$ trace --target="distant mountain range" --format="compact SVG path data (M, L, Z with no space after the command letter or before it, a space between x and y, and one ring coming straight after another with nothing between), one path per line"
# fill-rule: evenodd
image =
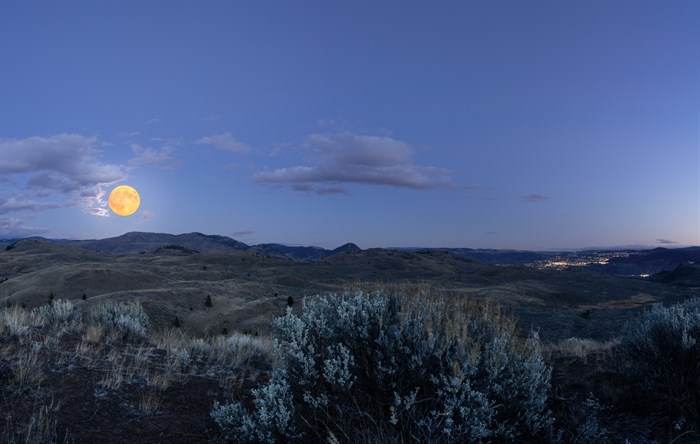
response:
M19 242L30 240L38 240L56 244L67 245L102 252L122 254L134 254L152 252L165 247L179 247L180 251L199 252L228 251L236 250L247 251L255 254L272 256L296 260L320 260L331 255L339 253L352 253L362 251L358 246L352 243L347 243L333 250L312 246L289 246L273 243L250 246L226 236L216 235L207 235L196 232L176 235L163 233L129 232L120 236L96 240L85 240L51 239L39 237L0 240L0 249L11 248Z
M330 250L315 246L292 246L274 243L257 244L251 246L226 236L216 235L207 235L196 232L176 235L163 233L129 232L120 236L97 240L84 240L50 239L39 237L0 240L0 249L11 248L17 243L30 239L39 240L55 244L68 245L101 252L124 254L150 253L165 247L191 253L221 251L246 251L253 254L302 261L318 261L330 256L341 253L353 254L362 251L358 246L352 243L347 243L335 249ZM673 248L659 248L640 250L618 250L626 254L615 256L617 250L544 252L532 251L463 248L387 248L388 251L417 252L426 251L448 251L486 264L499 265L534 265L554 261L575 263L600 254L610 256L606 263L594 261L575 268L596 272L627 276L651 275L662 272L671 272L681 265L700 263L700 247Z

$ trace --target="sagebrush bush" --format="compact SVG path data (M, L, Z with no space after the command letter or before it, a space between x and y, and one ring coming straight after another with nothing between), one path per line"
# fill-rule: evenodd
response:
M229 439L246 442L323 441L332 437L352 442L381 438L395 441L446 442L513 441L540 439L552 421L546 406L551 372L542 359L538 336L532 333L526 341L516 339L513 322L494 310L467 304L450 303L421 294L417 298L396 294L388 296L380 292L372 295L345 292L303 300L301 317L290 311L273 321L271 333L279 366L268 384L253 391L253 411L248 411L240 404L216 405L211 415Z
M678 435L690 430L700 431L700 298L695 298L690 300L667 307L657 303L639 319L627 324L620 347L625 358L625 365L622 370L629 382L628 401L637 407L645 407L654 411L643 412L662 416L668 433Z
M123 338L144 339L148 336L148 329L150 324L148 316L139 302L134 302L121 303L115 302L107 302L96 307L91 311L89 317L90 323L103 326L109 330L115 331L121 334Z
M32 310L31 314L37 324L54 328L68 327L76 323L79 319L80 315L73 303L68 300L60 299L56 299L50 303L36 308Z

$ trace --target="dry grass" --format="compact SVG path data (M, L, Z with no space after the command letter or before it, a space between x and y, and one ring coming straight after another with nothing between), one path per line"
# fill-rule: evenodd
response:
M156 390L151 389L144 392L140 395L138 405L138 409L143 415L148 416L152 416L158 413L161 403L161 394Z
M544 350L545 356L552 356L556 354L566 357L575 357L581 359L586 362L589 357L594 356L599 359L602 356L610 356L614 347L620 344L620 338L615 338L605 341L598 341L591 339L574 338L563 339L556 343L547 345Z
M0 413L5 421L0 438L0 443L68 442L67 424L60 422L59 403L45 401L61 392L70 398L82 391L88 412L97 408L96 400L113 400L116 417L157 418L163 411L174 409L172 397L191 385L217 387L218 396L230 397L270 368L272 347L269 340L236 333L224 336L194 338L177 329L170 328L154 332L151 336L135 342L118 334L104 325L83 323L80 316L72 316L70 322L58 322L44 311L24 309L16 306L0 308L0 372L9 371L6 384L0 386ZM74 371L84 375L73 390L67 390L61 381L65 379L72 380ZM196 414L210 421L208 414L214 399L204 400L205 404ZM96 409L90 416L76 419L78 423L89 421L97 413Z
M57 443L72 443L73 441L70 434L67 430L62 433L60 438L57 429L57 421L56 417L62 406L60 402L57 402L52 398L48 404L35 404L30 416L26 422L11 415L6 415L5 420L4 428L0 435L0 442L10 444L34 444Z
M30 312L16 305L0 311L0 324L3 328L3 330L9 330L10 335L24 336L29 330L31 323L31 319Z
M96 344L100 343L102 338L104 334L105 328L101 325L89 325L86 329L83 337L86 342L90 344Z
M38 390L39 385L41 384L45 377L44 371L45 363L40 360L39 355L41 348L40 343L36 343L30 347L24 347L19 352L17 357L12 379L9 385L10 390L17 392L23 392L27 390Z

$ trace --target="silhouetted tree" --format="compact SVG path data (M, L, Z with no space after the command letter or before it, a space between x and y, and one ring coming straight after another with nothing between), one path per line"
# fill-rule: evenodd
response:
M206 308L207 307L212 307L212 301L210 295L207 295L205 303Z
M287 305L288 307L292 307L294 304L294 298L291 296L290 295L287 299Z
M176 315L174 322L173 323L174 327L179 328L181 327L181 324L179 319Z

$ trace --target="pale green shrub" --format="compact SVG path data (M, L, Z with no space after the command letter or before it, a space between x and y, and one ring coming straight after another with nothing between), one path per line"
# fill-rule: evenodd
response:
M628 402L635 407L647 407L653 409L644 413L656 415L662 415L665 428L678 435L694 430L694 436L698 437L700 428L700 298L696 298L667 307L656 304L639 319L627 325L620 345L627 364L623 369L625 380L629 381Z
M148 335L149 319L140 303L136 302L127 302L123 303L113 302L108 302L95 307L90 313L89 319L92 324L101 325L108 329L121 334L123 339L133 338L136 339L145 339Z
M75 325L80 320L80 314L70 300L56 299L50 303L36 308L32 310L31 315L36 324L53 328L63 328Z
M354 294L330 295L304 300L302 316L295 316L289 308L285 315L274 320L271 333L280 367L267 385L253 391L255 409L249 413L240 404L216 405L211 415L229 439L246 442L322 441L331 435L352 441L365 440L369 434L394 440L427 442L524 441L542 438L552 421L546 406L551 372L542 359L538 337L533 333L524 341L516 339L512 323L494 311L430 300L424 294L417 299L379 293L370 296L359 292Z

